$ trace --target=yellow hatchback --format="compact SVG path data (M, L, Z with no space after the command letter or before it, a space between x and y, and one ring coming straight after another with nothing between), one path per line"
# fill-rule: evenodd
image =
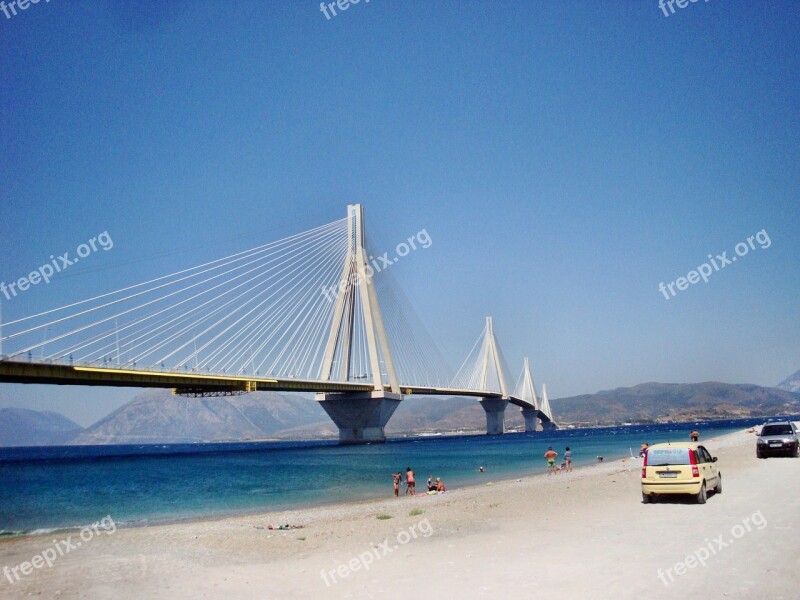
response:
M659 494L683 494L692 495L698 504L705 504L708 491L713 490L717 495L722 493L722 476L716 464L717 458L712 456L705 447L695 442L657 444L649 447L645 453L641 479L643 503L651 503Z

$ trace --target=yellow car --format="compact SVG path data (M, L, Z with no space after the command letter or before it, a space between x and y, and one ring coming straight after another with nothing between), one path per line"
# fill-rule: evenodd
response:
M705 504L708 491L713 490L717 495L722 493L722 476L716 464L717 458L712 456L705 447L695 442L657 444L649 447L645 453L641 478L643 503L651 503L659 494L687 494L693 496L698 504Z

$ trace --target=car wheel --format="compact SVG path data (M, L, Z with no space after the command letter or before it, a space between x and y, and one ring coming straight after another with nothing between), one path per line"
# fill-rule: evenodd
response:
M715 494L721 494L722 492L722 478L721 474L718 474L718 480L717 484L714 489Z
M647 504L651 503L651 496L643 492L642 493L642 500L643 504Z
M793 455L794 458L796 458L800 457L800 445L798 445L795 449L795 451Z
M760 449L757 449L757 458L760 459L764 459L765 457L763 453Z
M705 504L707 498L706 487L705 482L703 482L699 491L696 497L697 504Z

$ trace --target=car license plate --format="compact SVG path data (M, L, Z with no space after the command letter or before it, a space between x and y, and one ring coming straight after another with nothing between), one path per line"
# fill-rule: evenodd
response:
M770 441L769 444L771 446L781 446L783 442L779 441Z
M678 472L676 471L661 471L659 472L658 473L659 477L664 478L677 478Z

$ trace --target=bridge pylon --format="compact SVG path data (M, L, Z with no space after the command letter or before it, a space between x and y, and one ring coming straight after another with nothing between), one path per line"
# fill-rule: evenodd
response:
M522 408L521 411L524 421L526 432L542 431L541 421L539 418L539 403L536 396L536 392L528 357L525 356L522 376L519 383L519 386L514 395L532 406Z
M366 243L364 213L361 204L348 205L348 251L343 263L327 342L320 368L319 379L325 381L347 381L372 375L373 392L317 393L316 398L339 429L339 439L341 443L385 442L384 427L402 399L401 392L372 276L374 271L369 264ZM351 362L355 331L361 333L366 340L369 374L351 374ZM356 331L358 318L363 319Z
M542 398L540 407L540 411L543 416L541 420L543 430L553 430L558 429L558 427L553 419L552 412L546 390L546 384L542 384Z
M479 401L486 414L487 435L498 435L504 433L504 414L509 402L509 394L506 382L506 378L496 340L494 335L492 317L488 316L486 320L485 335L482 350L482 363L479 384L479 389L488 391L491 374L499 385L502 397L485 397Z

